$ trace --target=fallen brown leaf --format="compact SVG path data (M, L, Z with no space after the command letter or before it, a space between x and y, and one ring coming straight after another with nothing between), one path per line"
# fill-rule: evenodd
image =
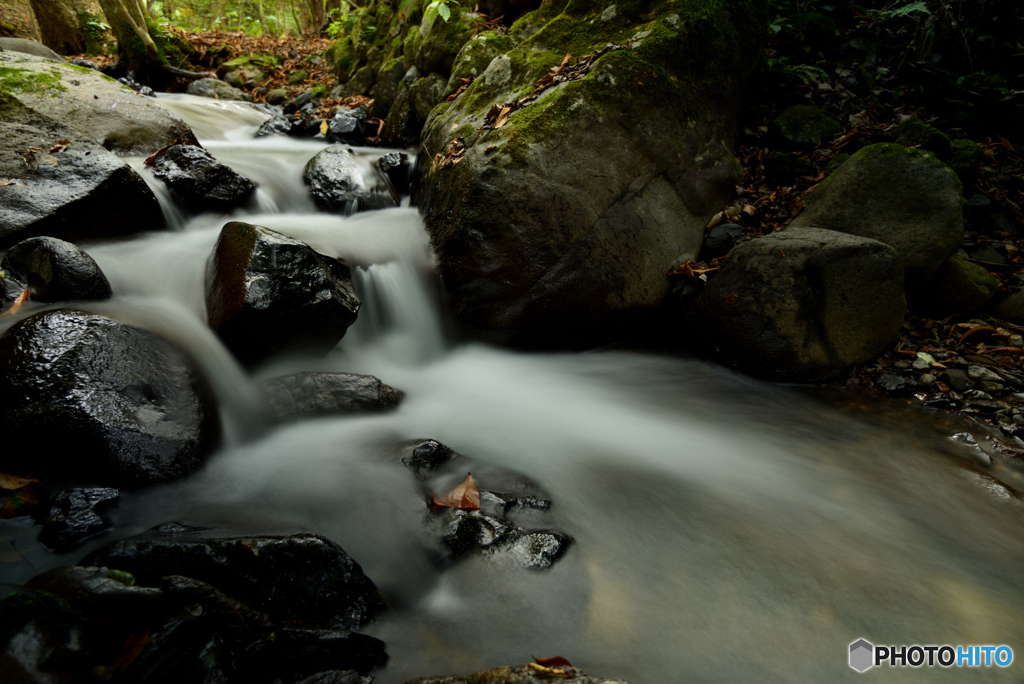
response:
M40 481L36 479L23 477L0 472L0 488L8 490L17 490L31 483Z
M479 491L475 483L471 474L467 474L467 478L449 494L439 499L436 495L432 498L434 507L441 507L454 508L464 510L480 510L480 500Z
M29 293L29 289L25 289L15 300L11 307L1 315L13 315L24 305L28 298Z

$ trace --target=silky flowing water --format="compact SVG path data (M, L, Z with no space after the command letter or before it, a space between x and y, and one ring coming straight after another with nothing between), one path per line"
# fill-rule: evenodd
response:
M262 116L246 107L176 95L160 101L187 120L214 156L260 184L252 206L231 217L276 229L350 262L364 309L338 348L324 359L280 358L248 376L204 324L203 283L206 262L226 216L184 218L151 176L174 228L121 241L84 245L112 282L114 299L84 307L156 331L195 356L217 392L225 426L224 444L201 471L181 483L125 494L113 515L115 530L71 554L57 556L39 547L27 522L4 525L37 570L72 563L97 546L168 520L223 526L241 532L316 532L341 543L387 596L392 610L364 630L386 641L391 660L375 681L389 684L420 676L467 672L559 653L590 673L634 682L824 682L861 677L847 666L847 645L861 637L877 644L1008 644L1024 660L1024 507L1007 490L953 458L942 430L911 412L879 421L818 402L797 390L761 383L699 361L618 351L571 354L525 354L451 340L426 236L415 208L396 208L344 217L316 212L301 182L301 168L322 144L283 138L252 139ZM431 437L474 459L477 482L486 490L490 473L509 468L539 483L555 503L549 512L510 517L524 527L559 529L575 539L567 554L548 571L530 571L502 561L502 556L471 556L447 570L436 569L423 528L424 499L413 476L393 459L397 442ZM254 381L302 369L372 373L407 394L393 413L311 421L268 430L255 401ZM1006 669L908 668L885 671L885 681L1021 681L1021 662ZM9 551L0 565L6 581L22 582L35 572ZM358 150L368 167L381 150Z

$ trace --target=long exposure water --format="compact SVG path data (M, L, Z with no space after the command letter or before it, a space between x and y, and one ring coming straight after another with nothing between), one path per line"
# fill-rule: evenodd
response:
M757 382L703 362L618 351L571 354L525 354L450 340L425 232L415 209L403 207L344 217L315 212L300 179L303 164L324 145L284 138L252 139L262 114L241 106L177 95L160 101L187 120L214 156L260 184L253 205L231 217L278 230L352 263L364 310L337 349L324 359L280 358L249 376L205 326L203 271L225 216L184 217L151 176L175 229L86 246L113 284L114 299L83 307L156 331L195 356L219 396L226 442L201 471L181 483L125 494L114 514L115 530L71 554L55 555L37 546L29 523L5 524L37 570L72 563L96 546L175 518L247 532L312 531L340 542L386 595L393 608L365 630L387 642L390 660L375 681L390 684L421 676L467 672L559 653L594 675L644 682L828 682L861 677L847 666L847 645L861 636L876 644L1007 644L1024 660L1024 508L1009 491L952 456L941 431L910 413L876 423L786 388ZM481 489L504 468L537 481L555 503L550 511L512 518L526 527L565 530L576 542L550 571L530 571L493 557L471 556L453 567L438 571L422 521L426 507L418 483L393 457L401 441L429 436L472 458ZM290 372L316 369L374 374L407 394L397 412L318 420L268 430L254 398L254 381ZM1007 669L887 669L885 681L1021 681L1021 663ZM34 571L8 553L0 567L4 581L25 581ZM368 164L382 152L357 149ZM42 309L30 303L18 318Z

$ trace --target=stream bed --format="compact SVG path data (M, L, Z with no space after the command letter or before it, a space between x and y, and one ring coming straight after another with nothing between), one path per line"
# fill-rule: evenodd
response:
M202 291L206 261L227 217L182 215L152 177L173 229L118 241L83 245L111 281L114 299L80 307L156 331L195 357L216 391L224 423L224 444L200 472L179 483L122 494L111 532L66 555L54 555L39 546L29 522L4 523L0 536L14 539L37 571L73 563L95 547L173 519L250 533L315 532L337 541L362 567L392 604L389 612L363 630L386 641L391 661L375 675L377 684L396 684L414 677L468 672L558 654L594 675L642 684L660 682L827 682L860 676L847 666L847 646L860 637L876 644L1006 644L1024 659L1024 506L1010 491L951 456L946 434L930 417L906 411L884 420L831 406L798 389L765 384L700 361L612 350L572 354L527 354L452 340L424 228L415 209L404 207L340 216L316 212L301 179L302 166L324 145L287 138L251 138L263 117L244 107L181 95L160 100L187 121L214 157L260 185L252 206L231 218L272 228L350 262L363 310L337 349L323 359L278 358L248 374L207 328ZM513 470L538 483L554 502L551 510L511 516L520 525L563 530L575 541L551 569L539 572L474 554L441 571L423 525L426 503L415 479L392 458L397 444L416 438L434 438L475 461L477 483L485 490L490 471ZM255 381L304 369L370 373L407 394L398 410L387 414L314 420L268 430L255 399ZM904 668L885 671L886 681L1021 681L1020 663L1007 668ZM23 582L36 573L9 552L0 564L0 581ZM383 151L356 149L368 167ZM47 307L28 303L19 318Z

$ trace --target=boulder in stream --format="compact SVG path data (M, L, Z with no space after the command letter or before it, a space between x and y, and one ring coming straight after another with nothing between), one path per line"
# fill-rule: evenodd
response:
M194 472L219 440L219 422L214 397L189 359L169 343L147 331L95 314L63 309L42 312L14 324L0 340L0 418L7 434L20 436L22 447L0 451L0 471L25 475L32 474L51 481L134 487L173 480Z
M131 573L140 585L159 586L162 576L180 575L209 583L221 591L278 620L307 621L326 628L348 630L367 623L385 609L384 599L359 565L338 545L319 535L301 534L286 536L248 536L226 535L215 530L176 523L166 523L143 534L116 542L91 553L83 559L82 564L110 567Z
M158 201L141 176L122 160L96 143L82 139L78 132L37 113L6 92L0 91L0 176L5 182L0 187L0 249L34 236L45 235L71 240L117 236L143 230L164 228L165 222Z
M336 345L356 318L360 305L353 289L349 267L344 261L320 254L304 243L267 228L240 222L230 222L224 226L208 265L206 280L206 300L209 324L241 362L253 365L277 353L294 352L324 354Z
M40 541L52 550L64 551L87 538L109 528L110 524L99 515L100 512L116 504L120 495L118 489L89 487L68 489L53 497L49 503L50 510L39 537Z
M726 364L753 375L776 381L813 382L832 376L849 366L874 359L894 340L902 325L906 311L902 263L894 249L876 240L820 229L790 229L736 245L721 262L720 268L694 303L686 330L706 353Z
M3 91L17 99L31 109L72 129L76 133L68 138L75 142L91 141L120 155L142 155L149 154L177 141L195 140L191 130L181 119L160 105L152 98L140 95L106 75L88 68L15 52L0 52L0 77L3 81Z
M306 165L303 177L317 206L326 211L351 214L356 212L397 206L398 202L381 178L367 178L354 153L342 145L335 145L319 151Z
M192 81L187 87L186 91L188 94L215 99L227 100L252 101L252 96L242 91L219 79L213 78L203 78Z
M790 223L790 227L817 227L877 240L894 248L905 266L907 285L917 285L931 277L945 260L958 250L963 240L964 223L962 201L962 184L953 171L932 154L900 145L882 143L865 147L853 155L821 183L807 198L806 208Z
M190 211L197 213L208 211L229 213L235 208L248 202L257 188L254 183L225 165L220 163L206 150L199 146L179 144L169 148L155 159L152 165L153 174L167 185L174 197Z
M113 295L110 284L94 260L85 252L75 245L52 237L35 237L22 241L11 248L0 262L0 270L5 274L2 283L7 298L13 298L26 288L30 288L30 298L35 301L47 303L66 301L96 301L108 299Z
M401 391L383 383L376 376L345 373L302 372L266 380L260 383L260 389L272 420L282 423L327 416L380 412L395 409L404 396Z

